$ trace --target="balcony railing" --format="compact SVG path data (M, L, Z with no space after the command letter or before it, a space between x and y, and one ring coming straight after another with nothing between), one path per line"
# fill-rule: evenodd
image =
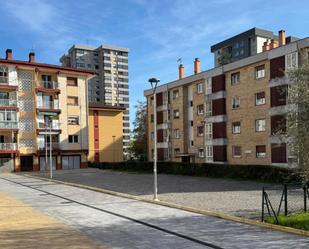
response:
M49 151L50 147L50 143L45 144L44 142L39 142L38 145L38 149L41 150L45 150L47 148ZM59 143L55 142L51 142L53 143L51 145L53 150L58 150L60 147Z
M17 78L15 79L10 79L9 77L1 76L0 77L0 86L3 85L5 85L18 86L18 82Z
M13 121L0 121L0 129L18 129L18 123L17 121L11 122Z
M16 143L0 143L0 151L7 151L18 150L18 144Z
M38 108L47 109L59 109L59 102L51 101L45 101L41 103L38 103Z
M45 127L48 131L50 129L50 125L42 122L39 122L38 125L38 129L45 129ZM60 128L60 123L58 122L53 122L52 125L51 129L52 128L54 130L59 130Z
M59 86L58 82L54 81L39 81L38 84L39 87L49 89L54 89L54 90L58 89L58 85Z
M17 100L11 99L0 99L0 106L3 107L17 107Z

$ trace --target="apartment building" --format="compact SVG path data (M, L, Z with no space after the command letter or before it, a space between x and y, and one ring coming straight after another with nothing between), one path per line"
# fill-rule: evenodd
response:
M0 59L0 171L19 171L44 170L49 169L50 153L52 157L52 164L54 169L82 168L87 166L88 144L88 118L87 81L94 76L94 71L77 69L35 62L35 55L32 51L27 62L13 59L12 50L7 49L5 59Z
M290 154L286 144L279 139L275 134L278 128L286 124L285 115L291 107L287 101L288 85L292 84L285 73L290 69L297 67L308 61L309 43L309 38L301 39L291 42L285 36L285 31L280 31L278 35L278 42L274 40L263 42L262 52L213 69L200 72L200 59L194 59L194 74L184 78L184 65L179 65L179 79L162 85L158 86L156 95L157 109L157 156L160 161L187 161L203 163L207 162L237 164L274 165L286 167L295 160ZM153 147L154 132L153 115L153 90L147 90L143 93L147 99L148 125L148 157L152 159L154 154Z
M60 62L65 66L82 69L86 68L87 69L95 70L96 76L89 81L88 93L89 103L97 105L107 105L124 107L123 116L123 147L125 155L130 141L130 131L129 108L129 92L128 69L128 57L129 49L106 45L102 45L97 48L83 45L74 45L69 49L68 54L61 57Z

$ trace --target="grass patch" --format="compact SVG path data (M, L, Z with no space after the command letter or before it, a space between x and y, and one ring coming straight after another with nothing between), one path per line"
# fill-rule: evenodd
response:
M308 230L309 232L309 213L302 213L298 214L295 214L287 216L283 216L283 215L278 216L279 225L291 227L299 229ZM276 222L275 218L271 217L266 218L266 222L273 224L276 224Z

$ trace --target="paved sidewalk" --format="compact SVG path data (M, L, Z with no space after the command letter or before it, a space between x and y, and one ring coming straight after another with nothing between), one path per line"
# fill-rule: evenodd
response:
M0 178L0 188L2 192L6 193L39 210L50 216L60 220L72 227L112 248L156 248L188 248L192 249L199 248L237 248L276 249L309 248L309 238L302 236L275 231L268 229L239 223L180 210L114 196L61 184L15 175Z
M58 248L75 249L103 249L107 247L98 242L96 243L88 237L60 222L32 208L4 193L0 191L0 249L45 249L49 248L54 249Z

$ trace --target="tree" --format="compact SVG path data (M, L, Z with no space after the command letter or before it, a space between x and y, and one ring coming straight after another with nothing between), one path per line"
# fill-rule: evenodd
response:
M134 127L132 132L133 134L133 138L130 144L129 150L132 156L133 157L140 160L147 160L147 107L146 102L138 101L139 102L135 105L136 111L136 117L133 123Z

